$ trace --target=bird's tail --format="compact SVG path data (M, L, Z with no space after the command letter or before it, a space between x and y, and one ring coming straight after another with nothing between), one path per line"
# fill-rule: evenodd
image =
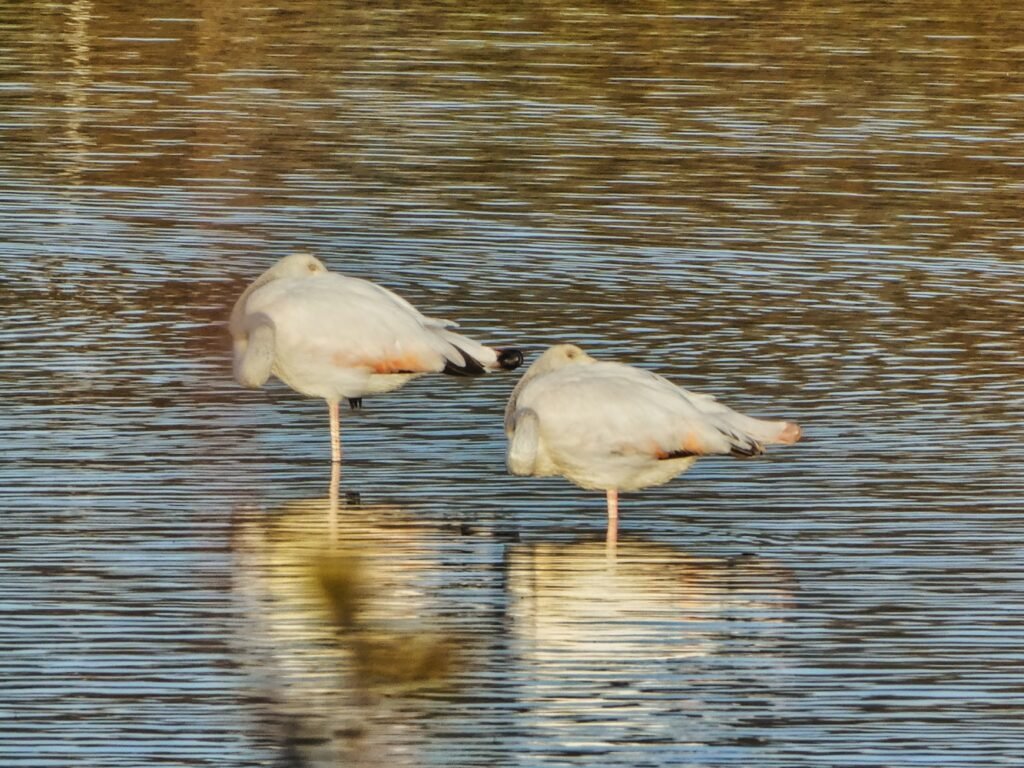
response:
M728 430L723 430L730 438L730 452L737 456L751 456L763 453L765 444L791 444L796 442L802 437L802 430L796 423L782 420L761 420L733 411L726 414L715 414L728 425Z
M449 344L449 349L445 351L446 363L443 372L450 375L463 376L473 376L482 374L489 369L513 370L523 363L523 354L517 349L496 349L482 344L446 328L436 328L434 332Z
M796 423L782 420L762 420L736 413L731 420L745 432L759 442L766 444L791 444L797 442L802 437L802 430Z
M695 406L716 425L729 441L729 453L740 456L751 456L763 453L765 444L793 444L802 438L802 430L796 423L783 420L770 420L751 417L729 408L712 397L704 394L689 393Z

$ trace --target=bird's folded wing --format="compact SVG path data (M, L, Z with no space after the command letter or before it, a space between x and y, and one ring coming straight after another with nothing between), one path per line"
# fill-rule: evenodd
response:
M437 372L444 369L448 361L458 365L464 362L464 356L446 339L439 335L439 328L424 325L425 318L405 301L387 291L364 281L332 274L299 280L281 279L268 284L252 294L247 304L247 312L260 313L271 318L276 332L278 350L298 356L311 357L339 367L356 367L380 374Z
M375 301L389 303L404 310L418 319L420 323L427 327L450 328L457 328L458 324L450 320L428 317L424 315L408 301L396 293L378 284L363 279L335 273L331 273L330 278L353 294L362 296Z
M583 454L597 452L624 455L640 454L659 459L716 454L741 453L745 455L762 451L759 441L733 424L725 412L707 413L701 411L686 393L667 380L643 370L615 363L598 364L566 368L538 378L520 393L518 408L535 408L544 424L545 439L558 440L567 450Z

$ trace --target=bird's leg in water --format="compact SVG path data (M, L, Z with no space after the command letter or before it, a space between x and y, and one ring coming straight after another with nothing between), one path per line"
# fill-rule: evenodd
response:
M329 401L328 404L330 420L330 424L332 460L332 464L340 464L342 456L340 441L340 428L339 405L338 401Z
M608 489L606 493L607 497L608 521L606 544L610 547L614 547L617 542L618 518L618 491L615 489Z

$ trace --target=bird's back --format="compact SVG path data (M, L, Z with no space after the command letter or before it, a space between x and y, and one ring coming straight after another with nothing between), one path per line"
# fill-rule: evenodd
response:
M548 474L563 474L584 487L629 489L664 482L688 467L698 455L734 453L747 456L763 452L763 442L771 442L786 422L768 422L744 416L706 395L692 393L651 372L618 363L596 362L583 365L571 365L537 376L518 391L511 420L512 433L523 414L536 414L537 456L548 458Z
M244 305L248 327L265 324L273 329L273 373L298 392L331 400L387 391L401 385L412 376L430 372L479 373L499 363L496 351L452 331L453 322L426 317L400 296L372 282L335 273L325 272L302 277L287 277L271 281L253 291Z

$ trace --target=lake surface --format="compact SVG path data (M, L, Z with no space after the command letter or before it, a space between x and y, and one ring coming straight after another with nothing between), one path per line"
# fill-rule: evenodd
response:
M113 2L25 2L0 5L0 507L0 762L5 766L841 766L1018 766L1024 737L1024 283L1024 14L1019 3L670 3L409 4L188 2L169 7ZM246 391L232 381L225 319L238 292L277 258L300 248L316 253L332 269L378 281L479 339L537 354L552 342L575 341L595 356L643 365L749 413L789 417L805 427L805 441L755 460L707 459L667 486L622 495L619 547L604 547L604 498L559 480L507 476L501 414L517 373L468 381L429 376L343 415L344 473L332 486L325 405L274 385Z

